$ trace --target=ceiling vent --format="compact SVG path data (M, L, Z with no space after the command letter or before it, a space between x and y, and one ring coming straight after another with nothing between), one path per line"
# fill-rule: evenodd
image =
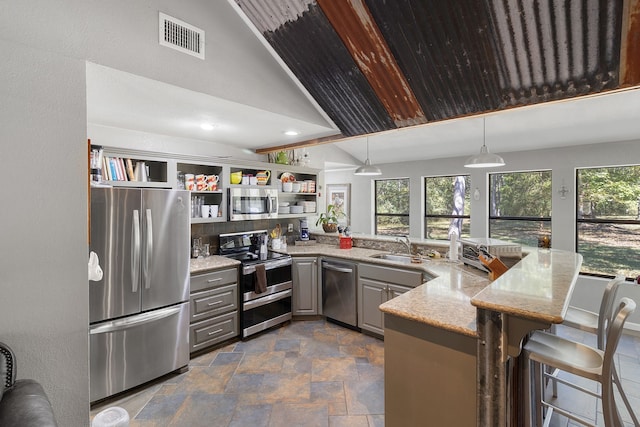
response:
M192 55L204 60L205 35L204 31L189 24L160 12L159 15L159 44Z

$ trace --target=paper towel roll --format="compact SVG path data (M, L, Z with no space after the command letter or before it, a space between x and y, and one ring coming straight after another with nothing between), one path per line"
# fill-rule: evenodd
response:
M458 251L457 232L456 234L455 232L450 234L450 244L449 255L449 259L454 261L459 259L458 258Z

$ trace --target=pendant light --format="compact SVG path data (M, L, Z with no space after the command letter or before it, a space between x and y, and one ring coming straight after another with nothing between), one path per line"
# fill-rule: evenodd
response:
M479 154L469 157L465 163L463 167L474 168L485 168L505 166L505 163L502 157L496 154L489 153L489 152L486 146L486 119L487 118L483 117L483 144Z
M369 157L369 142L367 136L366 144L366 148L367 154L365 162L363 166L358 167L354 173L354 175L365 176L373 176L382 174L381 170L377 167L371 164Z

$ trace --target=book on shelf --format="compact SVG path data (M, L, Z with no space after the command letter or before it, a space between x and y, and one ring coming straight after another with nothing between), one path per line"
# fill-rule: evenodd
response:
M126 165L127 175L130 181L135 181L135 177L132 159L128 158L126 160Z
M103 176L110 181L136 181L134 171L134 163L135 161L129 158L115 157L103 156Z

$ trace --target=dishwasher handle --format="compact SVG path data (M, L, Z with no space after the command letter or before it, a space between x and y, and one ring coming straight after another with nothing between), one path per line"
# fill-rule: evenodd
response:
M325 262L322 263L322 268L325 269L342 273L352 274L355 271L351 268L347 267L343 267Z

